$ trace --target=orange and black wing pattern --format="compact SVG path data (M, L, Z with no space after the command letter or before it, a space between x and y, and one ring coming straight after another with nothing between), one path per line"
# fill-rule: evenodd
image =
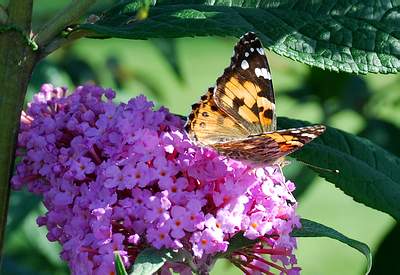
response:
M213 88L209 88L208 92L201 97L201 101L192 105L192 111L188 118L185 129L191 139L197 143L204 146L211 146L216 143L229 141L248 137L250 133L245 127L239 124L231 117L222 111L215 103L213 96Z
M192 105L192 111L188 118L185 128L190 138L200 145L214 148L221 154L239 160L259 164L273 164L283 157L297 150L317 137L325 131L325 126L318 125L281 130L276 130L275 99L269 66L262 44L255 34L250 32L245 34L239 41L235 47L230 66L224 70L223 75L217 79L216 86L208 90L198 103Z
M230 66L226 68L222 76L217 79L214 95L214 99L216 103L224 112L232 117L237 123L245 126L253 135L276 130L275 101L275 97L272 84L270 68L261 42L254 33L250 32L243 35L235 47Z

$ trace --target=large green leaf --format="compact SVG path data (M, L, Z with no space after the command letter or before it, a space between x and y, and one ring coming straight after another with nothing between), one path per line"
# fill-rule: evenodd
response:
M315 168L310 167L321 176L332 183L359 202L376 209L380 210L389 214L399 221L400 219L400 159L382 148L366 139L358 137L334 128L328 127L325 133L316 140L291 155L299 160L319 167L331 169L338 169L339 173L330 172ZM296 120L285 118L278 118L278 126L282 128L289 128L307 125L307 123Z
M320 224L316 222L305 219L301 219L302 228L294 230L292 233L292 236L297 237L326 237L334 239L339 241L352 247L362 253L366 257L367 261L367 268L366 275L370 272L372 264L372 256L369 247L365 244L356 240L349 238L337 231L324 225Z
M307 64L330 70L360 73L374 72L379 73L394 73L400 71L400 3L396 1L319 0L290 0L262 1L256 0L242 1L220 0L197 0L185 1L161 0L151 7L147 18L141 16L143 7L142 1L125 1L102 15L98 22L91 24L83 24L76 27L75 31L89 32L87 36L98 37L116 37L132 39L139 39L213 35L238 37L250 30L258 33L265 46L282 55Z

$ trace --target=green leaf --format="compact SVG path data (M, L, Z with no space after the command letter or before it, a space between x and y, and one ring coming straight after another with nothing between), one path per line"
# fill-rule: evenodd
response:
M175 261L175 254L170 251L166 249L160 250L153 248L146 248L138 255L135 261L131 275L150 275L158 271L163 265L167 261Z
M126 271L121 257L118 251L114 251L114 259L115 265L116 275L128 275L127 271Z
M400 221L400 159L377 145L367 140L331 127L328 127L325 133L302 149L290 155L299 160L321 168L338 169L339 173L324 171L320 169L311 167L317 173L328 181L333 183L348 195L352 197L357 201L371 207L387 213ZM278 118L278 126L281 128L287 128L303 126L309 124L301 121L285 118Z
M305 219L301 219L302 228L294 230L291 235L294 237L326 237L334 239L339 241L352 247L362 253L366 257L367 261L367 270L365 274L369 274L372 264L372 256L369 247L365 244L356 240L349 238L337 231L324 225L320 224L316 222Z
M329 70L359 73L395 73L400 71L400 27L399 2L389 1L324 0L318 1L309 0L245 1L217 0L218 1L200 0L185 1L161 0L150 8L148 16L142 20L138 19L142 6L138 1L126 1L105 12L96 23L79 25L73 30L89 32L90 37L115 37L133 39L164 38L217 35L238 37L248 31L256 31L265 46L279 54L307 64Z

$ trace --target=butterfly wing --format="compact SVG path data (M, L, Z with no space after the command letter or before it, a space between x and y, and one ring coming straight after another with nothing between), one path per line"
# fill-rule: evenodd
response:
M218 108L213 99L213 92L214 88L209 88L208 92L202 97L200 102L192 105L192 111L188 118L185 129L191 139L203 146L211 145L215 143L224 142L239 138L245 138L251 133L241 125L237 124L233 119Z
M214 94L215 103L227 114L232 117L234 121L243 126L250 131L250 134L254 135L276 130L275 100L270 71L267 59L265 55L263 47L260 41L253 32L249 32L244 35L237 44L234 49L234 54L231 60L230 66L226 68L222 76L218 78Z
M191 139L197 142L201 145L214 147L221 154L234 159L248 161L252 163L267 164L273 164L282 157L295 151L311 141L324 132L326 126L320 125L289 129L276 131L275 101L270 72L268 64L262 45L254 33L248 33L243 36L235 47L234 54L231 60L231 64L217 81L216 87L208 90L207 94L202 97L200 102L192 105L192 111L188 118L185 128Z
M325 126L321 125L316 125L304 127L287 129L270 132L248 137L244 139L213 144L213 146L220 154L225 155L233 159L248 161L252 163L269 164L274 164L279 159L297 150L317 137L325 131Z

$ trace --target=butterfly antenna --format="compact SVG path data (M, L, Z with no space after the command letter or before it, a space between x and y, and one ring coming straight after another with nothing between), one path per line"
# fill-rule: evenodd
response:
M320 171L332 173L338 174L341 172L337 169L333 169L323 168L318 166L312 165L312 164L297 160L297 161L302 163L307 166L315 169Z
M296 200L293 194L290 190L285 181L285 179L283 175L284 175L283 172L282 167L290 163L290 161L286 161L286 160L280 164L277 165L279 168L281 175L283 176L283 180L281 181L281 185L282 185L286 188L286 192L287 191L289 195L290 193L291 198L293 201L294 203Z

